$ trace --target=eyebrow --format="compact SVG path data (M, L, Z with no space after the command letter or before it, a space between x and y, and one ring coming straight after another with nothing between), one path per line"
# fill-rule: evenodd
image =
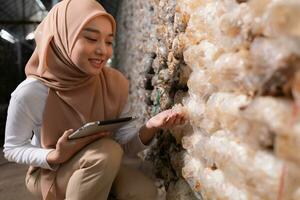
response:
M91 28L86 28L82 30L87 31L99 34L102 32L97 29ZM113 37L113 34L111 33L107 36L109 36Z

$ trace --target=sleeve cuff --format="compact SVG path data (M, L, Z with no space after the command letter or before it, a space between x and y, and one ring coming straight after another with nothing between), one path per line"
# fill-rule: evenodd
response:
M45 153L44 155L45 155L44 157L43 168L48 169L54 171L55 171L59 168L59 164L49 164L47 161L47 155L51 152L55 150L56 149L44 149Z
M141 146L142 150L143 150L150 147L154 144L155 144L157 139L156 138L155 136L153 137L151 141L147 144L144 144L141 140L139 131L137 135L136 133L136 139L138 144Z

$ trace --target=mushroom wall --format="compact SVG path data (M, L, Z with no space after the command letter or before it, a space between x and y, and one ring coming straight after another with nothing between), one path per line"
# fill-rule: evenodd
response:
M167 199L205 199L300 200L300 119L299 115L300 97L300 73L299 69L300 59L300 2L296 0L154 0L147 1L137 0L126 0L121 3L118 18L118 32L115 49L114 65L124 72L131 81L130 94L133 114L140 117L141 122L161 111L170 108L185 112L189 119L187 125L164 131L157 136L157 141L145 158L152 161L155 167L157 177L164 179L167 192Z

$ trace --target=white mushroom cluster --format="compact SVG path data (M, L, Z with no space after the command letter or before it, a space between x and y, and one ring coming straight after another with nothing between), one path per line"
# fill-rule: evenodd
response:
M155 0L146 1L139 0L135 1L124 1L120 6L118 38L115 54L117 65L130 78L132 111L143 119L148 118L158 112L169 108L186 113L188 124L173 129L159 136L157 146L153 148L150 156L169 191L167 197L171 200L184 200L189 195L188 199L212 199L221 200L225 199L236 200L300 200L300 35L300 1L296 0ZM195 197L191 197L189 189L194 192ZM184 184L183 179L189 184L189 188Z

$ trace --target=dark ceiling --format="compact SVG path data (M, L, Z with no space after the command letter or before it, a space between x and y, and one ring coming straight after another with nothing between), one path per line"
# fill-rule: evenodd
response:
M3 29L7 31L16 38L17 38L21 41L25 41L26 35L31 32L35 29L37 25L43 18L55 3L59 2L59 0L0 0L0 30ZM116 17L117 13L118 5L121 0L98 0L109 13Z

